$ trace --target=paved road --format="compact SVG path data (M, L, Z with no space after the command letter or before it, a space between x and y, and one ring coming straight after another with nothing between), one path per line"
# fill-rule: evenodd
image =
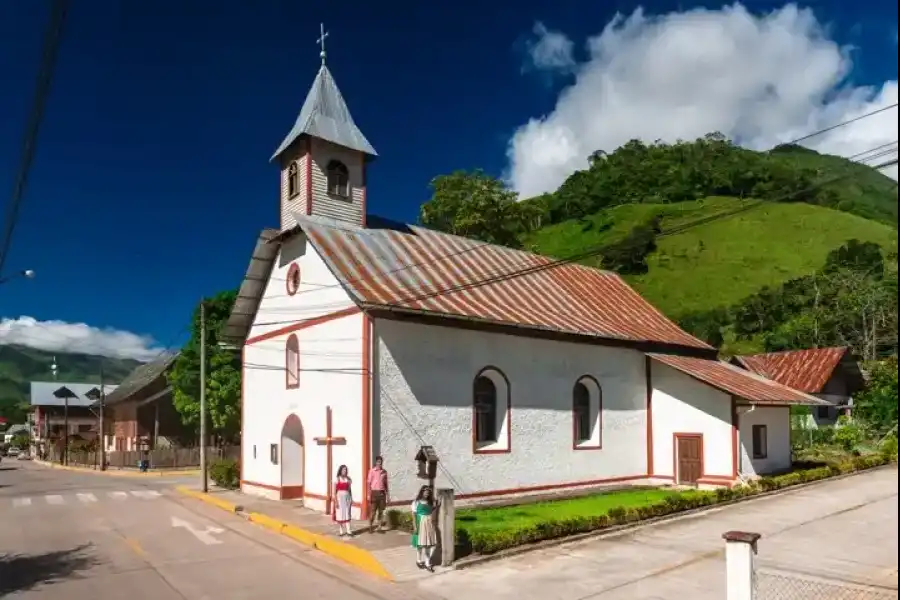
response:
M0 463L0 597L5 599L128 600L235 600L301 596L305 599L376 600L428 599L418 592L369 578L322 555L226 513L175 493L164 478L141 479L53 470L21 460Z
M494 600L680 600L721 600L726 597L722 533L733 529L762 533L759 550L761 600L850 600L879 600L897 597L898 531L898 469L880 470L710 512L701 517L688 518L605 540L592 540L543 550L461 571L451 571L423 581L417 587L451 600L484 597ZM865 592L847 592L848 582L882 587Z

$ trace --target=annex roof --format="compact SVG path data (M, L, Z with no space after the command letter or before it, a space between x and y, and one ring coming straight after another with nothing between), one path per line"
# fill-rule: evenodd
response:
M738 363L753 372L798 390L808 393L820 393L838 366L848 354L848 347L831 347L829 348L805 349L735 357Z
M382 308L397 312L435 316L571 334L600 339L656 343L713 352L712 347L681 329L637 293L617 274L577 264L569 264L536 254L475 241L411 225L363 228L331 220L294 213L298 225L357 304L365 309Z
M91 406L94 402L88 393L99 385L92 383L71 383L55 381L31 381L30 386L30 402L32 406L63 406L67 403L64 390L68 390L72 395L68 397L68 405L73 407L80 406L86 407ZM104 390L108 395L116 389L119 385L105 385Z
M310 89L293 127L272 156L273 161L301 136L307 135L328 141L344 147L359 151L371 157L377 156L376 152L355 123L336 83L328 68L323 63Z
M272 270L275 259L278 254L279 245L270 243L280 232L276 229L265 229L259 234L244 278L240 286L231 312L219 335L219 339L227 343L238 345L242 344L247 336L256 314L264 291Z
M755 404L784 405L829 405L828 402L723 361L653 353L649 355L654 360L673 368L722 391Z

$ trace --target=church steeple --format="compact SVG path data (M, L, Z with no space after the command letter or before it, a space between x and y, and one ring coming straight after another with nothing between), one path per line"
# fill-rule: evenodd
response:
M367 163L378 154L354 122L344 99L325 63L324 39L328 35L322 26L322 34L318 41L322 46L321 54L322 64L293 126L271 158L280 163L282 174L281 213L282 229L288 229L295 224L292 212L328 217L358 225L365 226L365 172Z

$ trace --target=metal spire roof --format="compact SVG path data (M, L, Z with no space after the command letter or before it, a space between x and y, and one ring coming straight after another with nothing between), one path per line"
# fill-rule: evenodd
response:
M292 129L272 156L272 161L276 158L302 135L313 136L366 154L373 157L378 155L375 150L355 124L343 97L323 59L323 63L308 94L298 117Z

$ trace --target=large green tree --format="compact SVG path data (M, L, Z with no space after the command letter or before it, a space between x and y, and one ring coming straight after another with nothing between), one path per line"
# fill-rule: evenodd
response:
M865 390L854 399L853 416L869 425L878 432L885 433L892 430L896 431L898 423L898 365L897 356L893 356L886 359L868 364L869 379Z
M240 428L241 374L239 354L235 351L219 345L219 332L231 313L237 291L232 290L221 292L210 298L204 299L206 320L206 350L207 354L206 393L209 433L219 436L227 441L234 441L239 434ZM199 304L194 310L191 328L191 335L169 372L168 381L173 388L174 404L180 414L184 424L199 430L200 358L201 317Z
M521 247L521 234L535 221L537 208L534 203L520 203L516 193L510 190L499 180L480 171L469 172L459 171L436 177L431 181L432 198L421 206L419 220L424 226L455 235L510 247Z

